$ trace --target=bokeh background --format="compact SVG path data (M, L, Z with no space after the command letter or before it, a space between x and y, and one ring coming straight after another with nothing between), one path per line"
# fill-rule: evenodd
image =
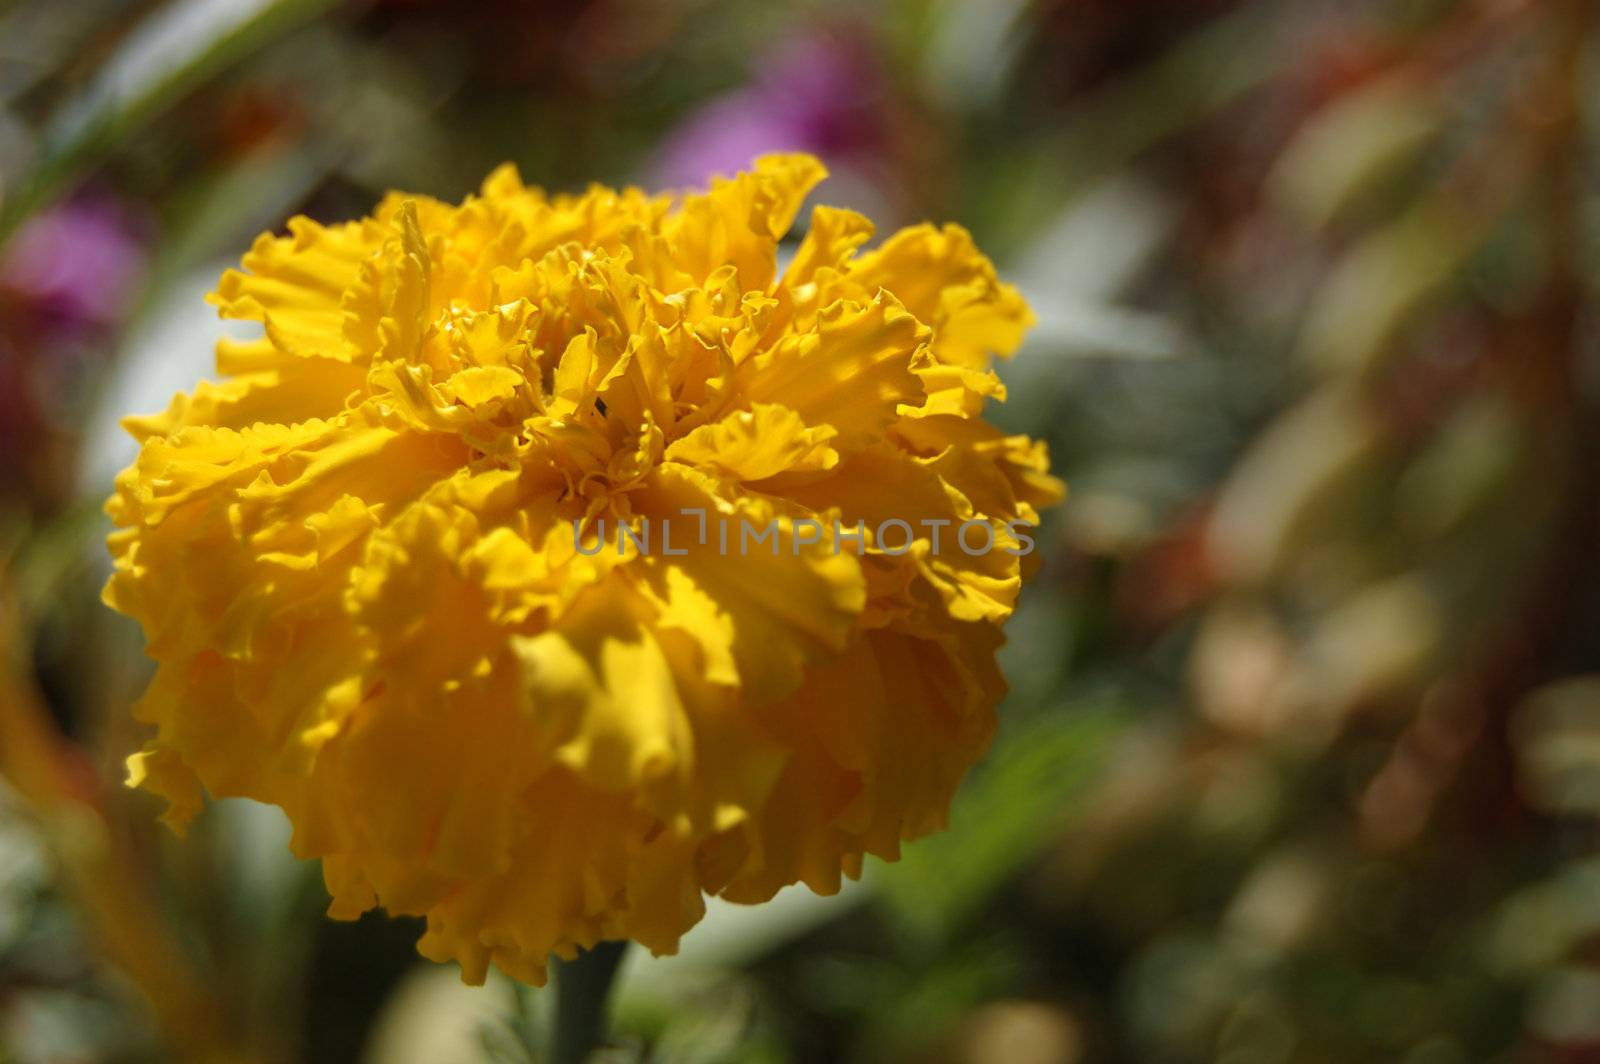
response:
M1048 440L1073 496L1042 530L1045 563L1010 631L1002 733L956 803L952 827L831 899L791 890L756 910L717 905L672 960L632 959L620 993L614 1062L1132 1062L1506 1064L1600 1061L1600 402L1595 235L1599 6L1591 0L185 0L0 0L0 1062L448 1063L536 1061L544 996L500 981L472 990L414 955L415 925L382 918L330 923L316 869L292 861L276 811L222 801L182 844L154 824L155 802L121 790L121 760L137 741L126 709L146 678L136 629L97 603L106 568L99 501L133 452L117 417L155 410L206 371L220 324L201 296L255 234L299 211L328 222L361 215L391 186L459 199L502 159L548 187L695 185L771 149L812 150L834 171L820 198L868 212L884 230L926 219L966 224L1035 305L1040 326L1004 374L1012 398L992 418Z

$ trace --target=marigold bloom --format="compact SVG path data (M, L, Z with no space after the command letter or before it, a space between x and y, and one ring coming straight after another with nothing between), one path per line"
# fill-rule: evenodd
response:
M777 156L683 200L600 188L549 198L503 167L461 206L392 193L370 218L333 227L293 218L287 236L263 235L211 298L225 316L262 322L262 339L218 344L219 376L158 415L126 422L143 446L109 503L115 564L105 601L142 622L158 672L136 711L156 735L130 762L130 782L169 799L168 821L181 829L210 792L279 804L293 821L295 853L321 859L336 918L378 906L428 918L420 950L481 982L491 962L521 980L543 982L548 955L623 937L667 953L702 915L705 892L754 903L797 881L830 893L871 854L893 860L902 841L941 827L958 780L985 747L1003 685L993 659L1028 560L1001 548L972 556L952 544L955 527L982 521L1002 548L1017 544L1009 525L1059 497L1041 444L997 432L978 418L984 398L1002 396L987 359L1017 347L1030 313L960 228L911 227L861 255L871 224L853 212L820 207L781 277L776 247L823 168L809 156ZM573 524L672 522L673 552L580 550ZM779 529L774 544L742 552L697 542L686 509ZM910 551L880 547L871 531L890 518L916 529ZM868 525L864 550L838 549L834 521ZM950 521L939 550L925 521Z

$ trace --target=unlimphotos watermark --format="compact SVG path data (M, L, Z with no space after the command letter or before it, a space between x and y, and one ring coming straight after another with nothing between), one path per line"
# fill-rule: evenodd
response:
M618 556L633 552L644 555L681 556L688 554L688 542L700 547L714 546L719 555L747 555L765 547L773 557L782 554L786 540L789 554L798 555L804 547L828 542L834 554L840 554L848 541L858 555L869 548L868 527L862 520L849 527L836 519L831 522L831 537L829 525L807 517L790 520L773 518L761 525L743 517L732 519L721 515L710 521L704 508L681 509L682 516L697 518L696 527L687 535L679 528L680 544L673 545L673 521L665 518L654 524L647 515L635 525L615 520L613 545ZM923 518L915 522L890 517L872 529L871 548L893 557L908 553L922 538L917 527L926 530L926 541L932 554L944 553L952 542L966 555L977 557L999 550L1017 557L1032 553L1036 543L1029 533L1036 525L1019 519L999 524L1005 535L998 535L996 524L975 518L958 524L952 519ZM578 552L589 557L600 554L607 547L607 520L598 519L593 536L584 536L584 521L572 519L573 537Z

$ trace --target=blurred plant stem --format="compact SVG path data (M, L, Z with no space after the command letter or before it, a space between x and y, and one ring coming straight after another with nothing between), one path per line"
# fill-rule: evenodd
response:
M1590 252L1585 202L1589 160L1585 139L1586 101L1596 29L1600 26L1600 7L1591 0L1566 0L1552 26L1560 41L1530 99L1528 122L1533 128L1542 175L1537 219L1545 244L1545 284L1519 324L1521 353L1515 385L1530 418L1539 420L1547 468L1565 481L1565 498L1538 569L1521 593L1521 605L1481 656L1475 685L1480 703L1501 712L1480 778L1497 781L1497 787L1479 789L1472 797L1471 818L1480 826L1501 825L1523 806L1514 798L1519 787L1507 713L1559 668L1565 630L1580 618L1584 603L1572 589L1592 585L1600 560L1593 547L1600 532L1600 470L1591 459L1600 444L1600 410L1582 382L1586 307L1592 296L1586 265Z
M0 246L30 216L48 207L175 103L234 64L333 7L333 0L185 0L160 6L126 33L99 78L51 115L40 135L38 154L0 196Z
M609 993L627 946L627 941L603 941L569 961L555 960L552 971L555 1006L550 1029L548 1064L580 1064L605 1041L607 1008Z
M0 555L0 776L15 789L36 819L40 834L58 865L62 884L74 902L88 935L98 942L104 956L143 992L176 1060L249 1064L278 1059L260 1046L243 1046L229 1036L222 1003L180 944L140 874L133 852L114 829L96 789L95 774L87 754L60 733L22 666L14 597L9 590L8 558Z

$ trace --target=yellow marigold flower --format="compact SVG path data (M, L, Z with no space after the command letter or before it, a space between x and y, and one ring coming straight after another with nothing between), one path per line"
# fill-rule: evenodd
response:
M481 982L491 962L519 979L542 983L549 955L626 937L667 953L702 915L705 893L753 903L796 881L830 893L871 854L894 860L903 841L941 827L957 783L986 745L1003 685L993 658L1021 583L1027 522L1060 494L1039 443L998 433L977 416L1003 389L986 362L1017 347L1031 315L960 228L910 227L862 254L873 227L853 212L821 207L781 276L777 245L824 168L800 155L762 158L753 170L682 199L595 187L580 196L546 196L505 166L460 206L392 193L369 218L333 227L293 218L287 236L263 235L211 297L224 316L261 322L261 339L218 344L218 375L156 416L128 419L142 453L117 480L107 604L141 621L158 671L136 710L155 735L130 761L130 782L169 799L168 821L181 828L209 794L251 796L288 812L296 854L321 859L336 918L378 906L428 919L420 950Z

